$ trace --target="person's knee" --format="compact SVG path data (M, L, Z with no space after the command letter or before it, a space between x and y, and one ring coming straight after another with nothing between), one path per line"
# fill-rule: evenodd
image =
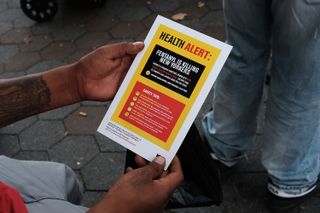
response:
M66 186L67 200L72 203L76 204L80 204L82 198L83 192L83 188L78 179L75 173L71 168L66 165L65 166L64 165L65 169Z

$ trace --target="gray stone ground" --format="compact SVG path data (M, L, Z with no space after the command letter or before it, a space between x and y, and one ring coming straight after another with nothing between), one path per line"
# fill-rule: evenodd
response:
M122 41L143 40L157 13L169 18L174 14L183 12L188 14L181 23L223 41L224 37L224 25L221 0L206 0L204 7L198 7L198 0L170 0L166 1L156 0L108 0L104 8L94 9L77 7L79 1L59 1L59 12L52 22L38 24L29 19L22 13L18 0L0 0L0 78L10 78L43 71L65 64L71 63L100 45ZM105 192L123 171L125 150L121 147L96 133L96 129L109 104L86 101L28 118L13 124L0 130L0 153L17 159L38 160L47 160L65 163L75 170L86 190L83 205L90 207L103 196ZM262 213L267 212L264 207L266 188L267 176L259 161L261 144L257 143L247 153L245 159L240 162L236 172L223 186L225 196L223 204L219 207L194 208L175 210L169 210L166 212L194 212L205 213L209 212L224 213ZM299 208L296 212L312 213L319 212L320 206L320 192ZM202 116L211 106L209 97L195 121L198 125ZM89 115L85 117L79 116L79 112L85 112ZM258 136L263 132L259 131Z

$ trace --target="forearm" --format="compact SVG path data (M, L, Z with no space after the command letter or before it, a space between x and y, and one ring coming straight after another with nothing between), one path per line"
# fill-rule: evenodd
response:
M60 67L43 73L7 80L0 80L0 127L2 127L29 116L53 109L62 106L74 103L80 100L77 89L77 85L74 77L75 73L73 65Z

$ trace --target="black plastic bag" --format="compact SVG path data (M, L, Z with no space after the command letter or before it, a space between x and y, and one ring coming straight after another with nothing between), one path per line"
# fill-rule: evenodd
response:
M223 197L218 168L210 156L209 145L203 141L195 125L193 124L185 138L177 154L181 162L184 174L184 181L181 186L177 188L167 206L168 209L174 208L197 207L216 205L220 205ZM129 167L137 168L134 158L135 158L135 154L128 149L126 159L126 164L125 168Z

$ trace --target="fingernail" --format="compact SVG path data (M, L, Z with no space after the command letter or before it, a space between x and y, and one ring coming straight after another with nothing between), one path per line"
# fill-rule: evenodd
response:
M165 163L165 158L161 156L157 156L154 160L154 162L159 163L157 164L164 165Z
M138 45L143 45L145 44L141 41L136 41L138 42L134 42L133 45L140 46Z

